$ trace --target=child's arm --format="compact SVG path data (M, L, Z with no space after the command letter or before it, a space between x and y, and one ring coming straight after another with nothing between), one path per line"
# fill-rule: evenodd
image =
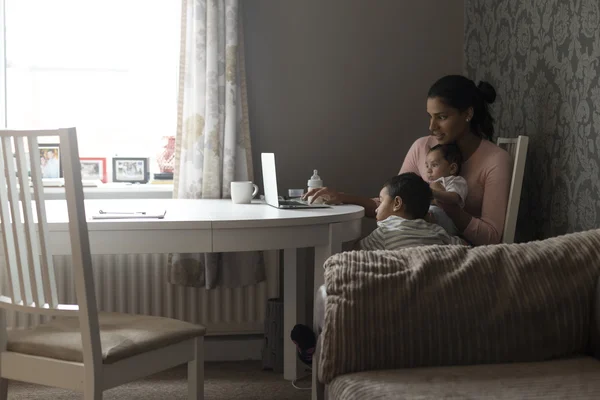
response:
M434 199L438 202L451 204L460 205L461 203L461 198L458 194L454 192L450 192L443 190L432 190Z
M461 197L455 192L448 192L441 183L436 181L431 183L430 187L432 190L434 200L445 203L460 205L461 203Z

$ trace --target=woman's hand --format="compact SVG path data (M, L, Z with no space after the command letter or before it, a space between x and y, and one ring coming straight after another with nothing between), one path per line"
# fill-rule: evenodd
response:
M303 195L302 199L307 200L311 195L312 197L310 203L312 203L318 198L322 198L326 204L343 204L343 194L332 188L323 187L319 188L312 189Z

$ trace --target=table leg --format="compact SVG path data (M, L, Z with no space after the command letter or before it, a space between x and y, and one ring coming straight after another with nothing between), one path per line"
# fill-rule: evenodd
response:
M297 249L284 249L283 291L284 309L283 352L284 350L284 379L289 380L293 380L302 376L303 366L296 356L297 351L295 344L291 341L290 336L291 331L296 323L306 323L306 317L305 313L306 305L306 268L297 264Z

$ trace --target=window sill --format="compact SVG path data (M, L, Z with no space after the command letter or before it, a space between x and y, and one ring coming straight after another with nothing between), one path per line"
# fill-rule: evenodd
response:
M85 199L164 199L173 197L173 184L124 184L108 183L98 187L83 187ZM64 187L44 187L45 200L58 200L65 199L65 191Z

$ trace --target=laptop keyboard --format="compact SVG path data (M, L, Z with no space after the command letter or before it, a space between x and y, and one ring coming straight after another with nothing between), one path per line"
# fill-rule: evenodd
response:
M305 205L308 203L303 201L297 200L279 200L279 204L282 205Z

